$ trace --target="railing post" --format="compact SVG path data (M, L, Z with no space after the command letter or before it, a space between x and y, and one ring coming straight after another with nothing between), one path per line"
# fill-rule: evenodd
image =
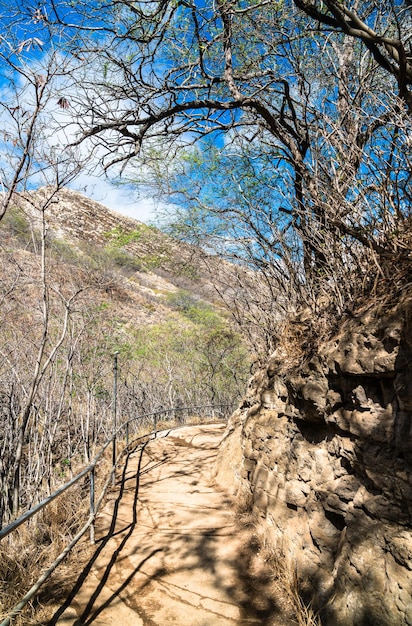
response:
M95 510L95 467L92 467L90 474L90 517L92 521L90 528L90 541L93 546L95 542L95 528L94 524Z
M116 454L116 443L117 433L116 435L117 427L117 385L118 363L118 353L117 350L114 354L113 374L114 372L113 381L113 444L112 455L113 477L113 485L115 482L115 476Z

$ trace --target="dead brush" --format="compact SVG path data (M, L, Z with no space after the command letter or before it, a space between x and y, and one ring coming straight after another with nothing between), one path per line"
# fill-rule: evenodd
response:
M8 613L22 598L43 573L61 553L87 521L89 517L89 477L86 476L54 500L32 518L4 538L0 543L0 620L4 619ZM56 578L59 582L57 591L64 596L66 578L55 572L53 576L44 583L39 592L38 597L29 602L19 616L13 619L13 626L26 626L43 623L42 618L46 610L43 605L56 598ZM106 451L96 470L96 500L110 472L110 449ZM69 555L66 560L77 559L80 552L84 552L87 541L87 533Z
M253 513L253 499L252 492L248 489L243 488L239 488L238 492L236 496L236 509L239 516L239 519L244 526L254 526L258 523L258 518Z
M266 564L272 571L277 588L281 589L287 604L291 607L297 626L321 626L320 616L312 609L311 602L305 602L300 592L298 576L296 570L290 567L280 546L272 545L266 538L261 530L258 534L261 547L261 555Z
M165 430L173 428L175 428L178 424L176 420L160 420L157 424L157 430L162 431L160 430Z
M55 560L78 530L86 522L88 515L88 499L84 498L82 485L77 485L51 503L27 522L3 539L0 545L0 615L3 619L10 609L16 605L48 566ZM32 601L29 608L24 610L24 614L12 622L17 626L30 623L37 606L36 601Z
M250 544L256 552L265 571L269 570L272 580L272 594L285 616L285 625L296 626L321 626L320 618L310 604L304 601L300 592L297 572L288 565L282 547L271 542L258 514L254 512L251 506L251 496L248 492L240 495L240 509L238 506L238 521L245 528L249 529L250 535Z
M188 416L184 418L184 423L188 425L199 425L203 423L204 423L204 419L198 415L188 415Z
M39 571L38 561L43 559L43 554L47 548L44 546L40 548L38 545L36 550L33 549L31 529L27 525L2 540L0 544L0 619L4 619L8 611L11 607L15 606L24 594L30 587L33 582L33 572ZM16 623L24 623L18 619Z

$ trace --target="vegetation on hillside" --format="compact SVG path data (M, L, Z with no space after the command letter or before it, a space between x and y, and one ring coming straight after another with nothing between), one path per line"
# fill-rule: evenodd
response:
M21 208L11 207L0 225L3 276L0 295L0 365L1 473L0 521L4 525L16 512L30 507L70 473L71 465L89 461L98 445L112 432L113 358L118 353L118 409L121 421L164 408L200 405L231 405L240 399L250 367L248 353L238 333L230 326L227 316L193 292L184 291L169 284L170 291L158 294L141 284L146 273L139 273L145 263L119 245L100 248L90 242L77 245L35 229Z
M220 309L208 306L186 289L168 296L142 286L142 271L171 276L170 259L160 247L137 256L133 250L149 233L139 227L131 231L107 229L103 247L96 250L91 241L75 247L51 233L47 220L58 192L91 166L133 183L174 206L167 224L175 236L215 252L216 256L202 259L202 270L184 261L187 279L199 278L206 267L219 295L257 355L264 361L297 311L311 321L301 342L309 350L320 333L327 332L364 300L398 298L411 284L411 111L412 107L411 8L410 0L194 0L190 2L169 0L94 2L60 0L35 4L0 1L3 30L0 42L1 200L0 205L2 274L0 310L0 524L52 488L59 474L69 471L74 456L87 460L97 442L110 431L113 352L120 352L119 408L127 416L174 403L230 402L241 394L248 368L244 344ZM25 218L24 202L31 204L38 218L35 229ZM215 270L222 257L236 263L223 275ZM48 190L41 196L29 193L38 185Z

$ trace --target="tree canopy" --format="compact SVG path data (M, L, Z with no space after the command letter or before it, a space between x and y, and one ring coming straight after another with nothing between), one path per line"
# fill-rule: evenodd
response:
M31 37L62 43L62 54L74 60L73 85L60 95L70 123L75 118L79 131L72 145L87 146L107 171L123 175L178 206L181 216L177 224L179 232L204 234L208 244L219 241L230 257L250 264L281 287L287 299L316 302L320 294L330 292L339 310L365 290L376 287L378 277L390 277L394 263L403 267L409 263L411 84L411 4L400 0L270 0L164 0L75 3L62 1L49 3L26 14L26 25L30 24Z

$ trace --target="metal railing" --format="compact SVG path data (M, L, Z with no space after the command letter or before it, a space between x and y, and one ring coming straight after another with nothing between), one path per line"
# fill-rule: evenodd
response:
M0 626L10 626L11 621L36 594L42 585L56 569L83 536L89 530L91 543L94 543L94 523L99 508L103 501L108 489L115 477L115 472L120 460L126 451L135 449L157 436L159 423L174 420L178 420L178 425L162 429L168 431L191 424L185 420L196 417L201 417L202 424L209 419L225 420L234 410L234 405L205 405L190 407L174 407L140 415L128 420L115 429L113 433L87 467L53 493L5 527L0 530L0 540L10 534L78 482L85 476L90 475L89 488L90 511L88 520L66 547L49 567L35 583L18 604L9 611L7 616L0 622ZM95 477L96 467L102 459L105 451L111 444L113 447L112 462L107 479L97 500L95 490ZM153 430L132 439L131 425L139 420L153 423ZM117 454L117 444L123 432L125 444ZM202 416L198 415L201 410Z

